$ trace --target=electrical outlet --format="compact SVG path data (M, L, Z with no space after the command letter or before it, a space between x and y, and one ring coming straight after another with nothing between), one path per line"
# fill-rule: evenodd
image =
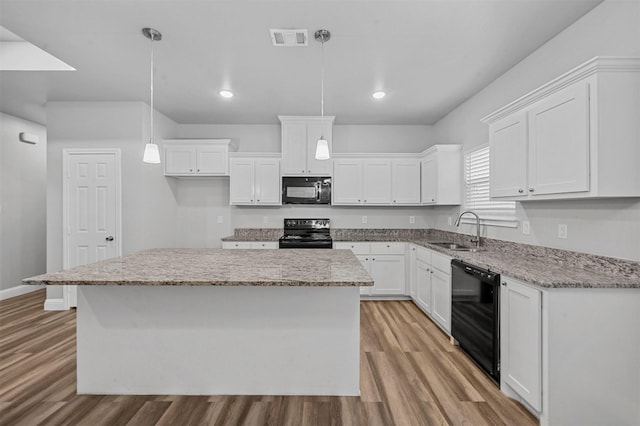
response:
M558 238L565 239L567 239L568 232L567 225L565 224L559 224L558 227Z
M525 219L522 223L522 233L525 235L529 235L530 233L530 222L526 220Z
M367 223L367 216L362 216L362 223L365 224Z
M217 223L219 224L223 223L223 216L218 216L217 219Z
M409 216L409 223L411 224L415 224L415 216Z
M452 224L452 217L450 216L448 216L448 225L451 226Z
M268 223L268 216L263 216L263 223L266 224Z

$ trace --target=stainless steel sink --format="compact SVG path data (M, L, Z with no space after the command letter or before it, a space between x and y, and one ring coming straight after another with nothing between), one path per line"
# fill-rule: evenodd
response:
M428 242L428 244L436 245L436 246L455 251L467 251L471 252L480 251L477 248L452 242Z

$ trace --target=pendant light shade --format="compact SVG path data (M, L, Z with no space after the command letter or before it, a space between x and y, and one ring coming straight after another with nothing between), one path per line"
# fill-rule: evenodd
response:
M318 160L326 160L330 159L330 154L329 150L328 141L321 137L317 142L315 157Z
M315 40L322 43L321 58L321 116L324 117L324 43L330 39L332 34L327 30L322 29L315 32ZM330 154L328 141L327 141L322 134L320 138L317 142L315 157L316 160L326 160L330 159Z
M154 111L154 57L153 42L161 40L162 36L160 32L152 28L143 28L142 31L143 35L151 41L150 77L150 138L148 143L146 143L143 158L143 163L160 164L160 159L159 148L154 139L154 121L153 117Z
M145 149L143 157L143 162L147 163L156 164L160 164L160 159L159 148L157 144L150 142L145 145Z

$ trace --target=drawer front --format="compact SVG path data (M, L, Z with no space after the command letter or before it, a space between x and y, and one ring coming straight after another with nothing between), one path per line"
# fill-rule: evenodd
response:
M223 249L250 249L251 247L251 243L249 242L223 242Z
M278 243L276 242L251 242L250 244L250 248L255 249L277 249L278 247Z
M451 262L452 258L448 256L436 252L432 252L431 257L431 264L434 268L438 269L447 275L451 275Z
M333 247L336 249L350 249L354 254L359 255L370 254L370 244L365 242L334 242Z
M370 249L372 254L399 254L404 255L406 250L406 243L398 242L375 242L370 244Z
M427 264L427 265L431 265L431 255L432 251L422 247L417 247L416 256L417 260L421 261Z

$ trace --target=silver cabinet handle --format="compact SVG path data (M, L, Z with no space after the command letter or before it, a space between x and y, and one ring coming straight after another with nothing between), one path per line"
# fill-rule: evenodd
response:
M519 189L518 191L519 193L523 193L525 191L523 189Z
M113 241L114 239L114 237L112 236L108 236L104 239L107 241Z
M534 188L529 188L529 192L533 193L534 192Z

